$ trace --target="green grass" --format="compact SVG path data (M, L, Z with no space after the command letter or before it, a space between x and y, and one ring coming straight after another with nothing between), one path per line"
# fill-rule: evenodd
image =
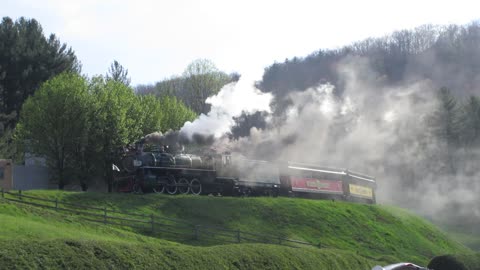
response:
M139 269L318 269L347 270L370 269L371 262L357 255L342 251L332 250L322 250L311 248L300 249L258 244L254 245L250 244L203 247L178 246L170 247L153 244L149 245L141 244L113 244L109 242L72 240L68 241L53 240L49 241L26 240L18 241L0 241L1 247L0 252L0 269Z
M471 249L475 251L480 252L480 234L476 233L467 233L451 231L447 231L450 236L455 240L463 244Z
M78 240L85 239L93 239L101 241L106 241L122 243L129 243L133 242L144 243L149 243L162 241L171 245L176 245L176 243L164 241L160 239L156 239L139 234L132 231L123 230L113 227L99 226L86 222L75 216L67 215L62 215L58 213L31 206L8 203L0 203L0 240L28 240L32 239L41 240L66 239Z
M480 253L480 232L479 228L475 228L475 226L470 226L471 222L467 223L469 226L457 226L449 224L445 226L445 222L441 223L440 221L440 228L447 232L450 237L455 240L459 242L473 250ZM476 226L478 227L478 223ZM456 222L460 223L459 221Z
M77 244L85 251L79 260L64 260L73 264L68 268L75 268L83 263L87 265L90 259L95 260L94 256L86 255L98 248L109 254L110 259L98 264L100 268L109 268L109 263L120 269L122 265L131 266L130 260L141 268L200 268L214 265L220 269L368 269L377 263L386 264L399 261L411 261L425 266L432 257L450 253L472 253L469 249L453 240L433 225L423 219L404 210L394 207L287 198L238 198L195 196L170 196L159 194L138 195L47 191L31 191L24 194L63 201L137 213L151 214L171 218L177 218L196 224L219 226L231 229L268 234L310 242L323 248L293 248L261 244L214 245L210 243L169 237L169 241L156 238L139 230L107 227L86 222L73 215L63 215L53 211L7 203L0 203L0 241L4 242L0 251L0 269L7 252L16 252L20 254L35 252L51 253L50 249L58 249L61 258L67 258ZM43 258L42 264L55 269L61 261L37 254L36 258ZM24 247L27 241L39 247L31 251ZM131 253L123 254L123 249L128 249ZM136 254L134 260L127 254ZM24 256L26 263L33 262ZM76 243L71 246L67 242Z

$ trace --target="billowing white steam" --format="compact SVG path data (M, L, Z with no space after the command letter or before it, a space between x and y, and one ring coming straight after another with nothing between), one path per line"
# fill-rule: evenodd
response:
M249 136L228 142L230 148L253 158L275 160L290 160L313 163L325 166L344 167L376 176L378 185L378 198L382 201L388 201L411 207L417 211L430 215L437 215L450 205L458 203L463 210L479 204L480 183L476 180L480 175L477 161L468 159L467 155L460 152L455 160L469 170L461 169L454 175L446 175L441 172L447 166L444 155L448 152L444 143L430 132L426 120L434 112L437 105L436 92L439 87L427 80L409 82L393 87L384 82L382 78L370 70L367 62L362 59L350 59L339 65L339 73L346 85L344 92L340 99L333 94L334 85L326 84L301 91L292 91L287 98L291 105L285 109L285 114L277 117L272 116L263 130L252 128ZM475 211L469 211L468 214L480 217L478 206ZM449 212L458 214L463 212L457 209Z
M233 117L239 116L244 112L253 113L259 111L265 111L270 112L270 103L273 95L267 93L263 93L254 87L254 79L246 75L242 75L239 81L224 86L217 95L208 98L205 102L211 105L211 110L207 115L201 114L194 122L186 122L179 132L191 138L195 133L208 136L213 135L216 139L229 132L234 122Z
M347 59L339 65L338 74L345 83L345 88L341 98L333 94L334 86L330 84L325 84L302 91L293 91L286 97L291 105L285 108L284 114L278 115L270 114L265 129L252 128L248 137L232 140L221 136L230 131L234 122L233 117L241 115L242 112L275 111L269 107L272 99L271 95L262 93L253 87L253 81L243 76L239 82L227 85L216 95L206 100L212 105L211 110L207 115L202 115L193 122L186 123L180 132L190 138L196 133L203 135L213 135L216 139L214 148L238 151L248 157L256 159L285 160L314 163L320 165L347 168L373 175L377 178L378 187L377 194L380 201L391 201L413 207L417 210L430 215L437 214L454 200L447 194L455 194L456 198L462 201L462 205L477 205L479 201L480 184L476 180L480 175L477 161L460 159L471 172L460 171L454 176L442 175L441 171L445 166L445 145L427 131L426 120L436 106L435 91L439 88L430 81L414 81L392 87L383 81L383 77L371 71L366 59ZM480 217L478 209L471 214Z

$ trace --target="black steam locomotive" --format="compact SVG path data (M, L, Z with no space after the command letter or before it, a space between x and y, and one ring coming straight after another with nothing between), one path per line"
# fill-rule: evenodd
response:
M247 196L262 195L275 196L279 195L323 199L335 199L357 201L368 203L375 203L375 191L376 183L373 177L342 169L321 167L310 164L287 162L275 163L264 161L247 159L227 153L219 154L212 152L201 156L190 154L176 153L165 147L147 149L141 144L137 144L135 148L125 151L118 163L121 166L114 166L115 173L114 182L117 190L121 192L150 192L174 194L209 194L231 196Z

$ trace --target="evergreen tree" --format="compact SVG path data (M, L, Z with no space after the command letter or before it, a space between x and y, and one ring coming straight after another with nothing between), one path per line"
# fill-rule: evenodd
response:
M480 98L476 96L471 96L464 105L461 112L461 139L462 143L466 148L475 147L480 145Z
M128 76L128 69L125 69L118 61L114 60L114 61L111 65L106 76L107 80L112 80L123 83L127 86L130 86L131 79Z
M15 22L5 16L0 24L0 114L9 115L13 112L17 115L24 101L38 89L43 82L65 71L80 72L80 65L72 49L61 43L53 34L46 38L40 25L35 19L28 20L22 17ZM3 124L7 127L12 128L18 118L16 118Z
M444 87L438 90L436 110L429 116L429 128L432 134L438 141L442 147L441 153L443 154L443 158L439 157L441 162L445 164L448 173L454 173L456 170L454 154L460 145L460 132L461 128L460 115L460 110L456 98L452 95L450 90Z

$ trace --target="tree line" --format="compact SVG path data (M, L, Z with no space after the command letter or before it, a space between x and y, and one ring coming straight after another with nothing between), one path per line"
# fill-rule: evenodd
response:
M52 178L57 182L60 189L70 182L80 183L84 190L92 176L104 176L111 192L113 179L112 166L118 156L118 149L134 142L145 135L157 131L165 131L171 128L180 128L185 121L192 121L197 115L174 97L168 96L158 99L152 95L141 96L135 94L133 89L122 82L100 76L89 79L75 73L62 73L47 81L23 104L19 121L16 128L16 140L26 151L40 155L45 158L50 169Z
M430 134L439 142L440 150L441 151L433 161L430 167L431 171L441 175L455 175L459 173L468 177L476 174L478 166L472 163L480 158L479 154L477 150L480 145L480 97L472 95L460 101L448 88L444 87L437 91L437 104L435 108L426 119L426 131Z
M229 83L239 81L240 75L236 73L228 74L218 69L213 62L207 59L198 59L188 65L181 76L176 76L160 81L153 85L140 85L136 87L138 93L143 94L153 94L160 97L165 96L175 96L190 108L198 114L207 114L210 110L210 105L204 102L207 98L218 93L223 86Z
M81 72L81 65L72 49L62 42L53 34L47 37L44 34L41 25L34 19L29 20L22 17L14 22L10 17L4 17L0 24L0 154L5 157L10 158L15 156L16 150L13 141L13 131L18 120L23 102L36 91L43 82L63 72Z
M81 74L81 65L72 49L62 42L53 34L46 38L40 24L34 19L21 18L14 22L11 18L5 17L0 24L0 155L4 158L11 158L22 163L24 152L45 158L51 176L61 190L68 184L79 184L85 190L93 176L102 176L108 185L109 191L112 191L112 165L118 156L118 150L152 132L180 129L186 121L193 121L199 113L206 113L209 109L205 102L206 97L216 93L227 83L233 81L234 77L218 70L211 61L204 59L197 60L188 66L181 77L162 81L153 86L139 86L135 89L131 86L128 71L118 61L114 61L104 76L100 75L89 78ZM182 81L178 85L173 81Z
M424 25L411 30L398 31L380 38L370 38L336 49L321 49L305 57L295 57L291 59L287 59L282 63L275 63L265 69L264 75L258 85L261 90L272 93L277 101L281 101L290 91L302 91L323 82L329 82L336 86L339 94L343 91L344 84L337 71L338 64L345 58L359 56L368 59L370 67L374 73L384 76L386 83L391 84L399 83L406 79L429 79L437 84L437 88L446 87L453 90L454 95L464 97L476 93L480 90L478 82L478 75L480 71L480 22L473 22L464 26L454 25L442 26Z

